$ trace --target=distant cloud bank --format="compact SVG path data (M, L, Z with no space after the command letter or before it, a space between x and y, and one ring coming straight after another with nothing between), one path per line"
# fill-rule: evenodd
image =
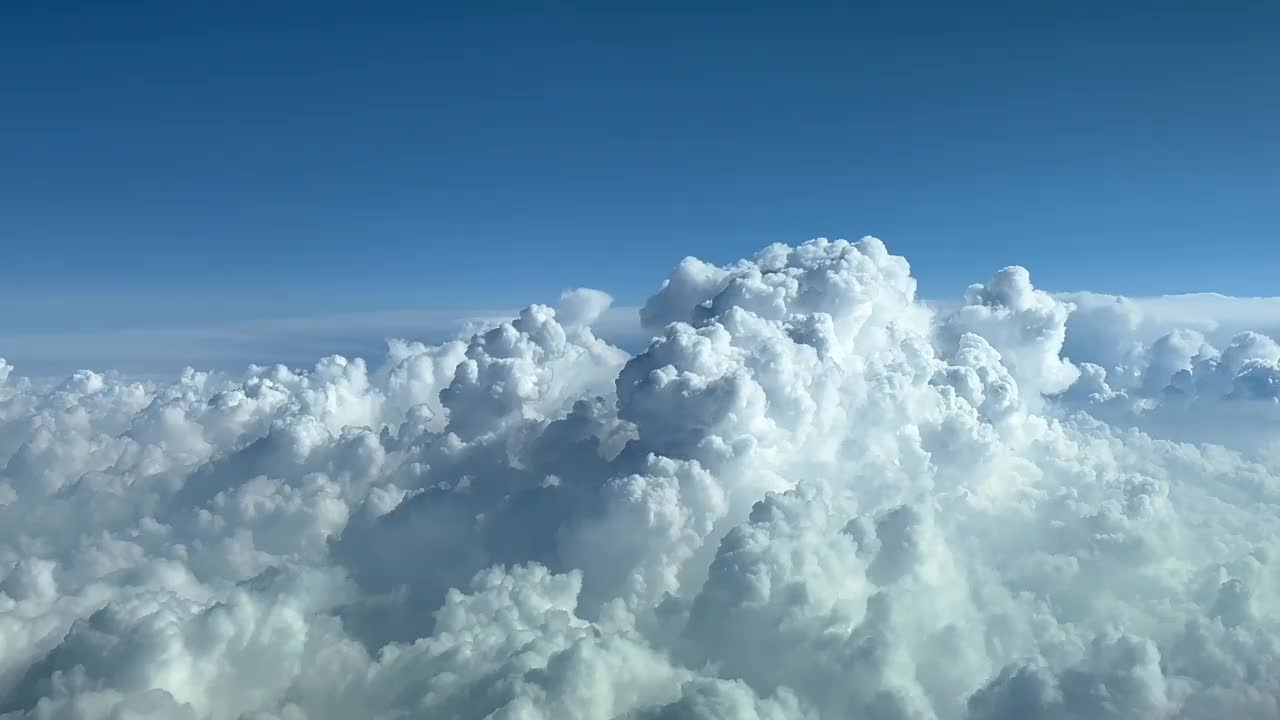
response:
M433 718L687 720L771 719L970 720L1280 717L1280 343L1280 300L1199 296L1144 298L1039 291L1024 268L1004 268L951 304L919 300L908 263L875 238L776 245L726 267L687 258L641 308L613 308L607 294L585 288L505 316L383 313L160 332L0 338L10 361L0 360L0 718L288 720ZM61 372L83 354L118 370ZM216 369L153 378L193 357ZM381 345L377 361L325 353Z

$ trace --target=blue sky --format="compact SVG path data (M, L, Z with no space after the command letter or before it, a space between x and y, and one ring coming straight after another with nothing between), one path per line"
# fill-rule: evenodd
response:
M1280 259L1280 42L1280 3L1261 2L769 4L715 3L592 4L237 2L52 3L5 4L0 24L0 335L182 327L282 317L406 309L438 311L516 307L582 284L609 290L623 303L639 303L685 254L728 262L770 242L876 234L911 260L927 296L952 296L1006 264L1025 264L1042 287L1142 294L1212 291L1273 296Z

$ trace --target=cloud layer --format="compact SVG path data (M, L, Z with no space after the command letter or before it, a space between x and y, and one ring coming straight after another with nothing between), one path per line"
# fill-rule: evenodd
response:
M332 355L307 370L255 366L238 376L189 371L168 384L82 370L55 384L28 380L0 360L0 718L323 720L329 718L438 718L692 720L827 718L958 720L1280 717L1279 447L1280 346L1264 332L1219 337L1220 326L1155 320L1122 299L1044 294L1022 268L1004 268L945 312L919 302L907 262L868 238L773 246L725 268L686 259L639 313L653 340L634 356L596 336L610 298L585 289L443 345L393 340L379 365Z

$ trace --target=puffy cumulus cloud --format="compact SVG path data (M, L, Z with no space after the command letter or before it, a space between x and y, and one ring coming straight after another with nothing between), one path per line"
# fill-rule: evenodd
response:
M954 337L975 334L983 338L997 352L1013 378L1033 395L1061 393L1077 380L1080 371L1069 361L1060 356L1066 337L1066 321L1073 307L1032 286L1029 272L1025 268L1014 266L998 271L988 285L974 284L965 293L965 304L953 312L941 326L942 343L949 344Z
M1146 297L1128 297L1088 292L1057 293L1056 298L1077 306L1068 321L1068 341L1064 351L1068 356L1084 353L1102 360L1122 355L1134 342L1149 344L1161 336L1178 329L1200 332L1211 344L1222 346L1242 332L1253 331L1275 337L1280 331L1280 297L1244 298L1208 293Z
M600 339L595 328L609 317L610 297L582 288L440 345L394 340L379 363L330 355L307 369L252 366L240 375L188 371L167 383L83 370L53 384L26 379L0 360L0 718L286 720L439 718L685 720L866 718L928 720L1275 717L1280 714L1279 454L1265 430L1274 426L1280 346L1265 332L1229 336L1195 321L1149 333L1140 314L1040 292L1024 268L1004 268L945 312L921 303L907 262L869 238L774 246L726 267L685 259L640 313L653 338L634 356Z
M1255 314L1260 326L1274 329L1272 305L1267 299L1237 299L1212 296L1135 300L1077 293L1069 296L1083 304L1068 318L1064 352L1079 363L1081 377L1061 397L1062 404L1081 408L1120 427L1137 427L1161 437L1188 442L1216 442L1247 452L1275 455L1280 448L1269 429L1280 420L1280 346L1270 334L1240 329L1242 320L1236 316L1217 318L1212 310ZM1180 325L1172 311L1181 308L1187 311Z

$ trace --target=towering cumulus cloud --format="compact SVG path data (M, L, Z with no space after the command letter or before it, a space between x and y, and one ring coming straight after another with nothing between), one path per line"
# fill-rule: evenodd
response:
M168 385L85 371L46 386L0 362L0 718L302 720L307 719L701 720L764 719L973 720L1280 717L1280 445L1280 345L1263 333L1211 339L1200 326L1136 335L1145 324L1132 303L1044 294L1023 268L1004 268L945 313L919 302L907 262L872 238L775 246L725 268L685 259L640 313L653 341L632 357L592 332L610 298L582 289L472 336L436 346L393 340L382 363L328 356L308 371L253 366L240 378L188 371Z

